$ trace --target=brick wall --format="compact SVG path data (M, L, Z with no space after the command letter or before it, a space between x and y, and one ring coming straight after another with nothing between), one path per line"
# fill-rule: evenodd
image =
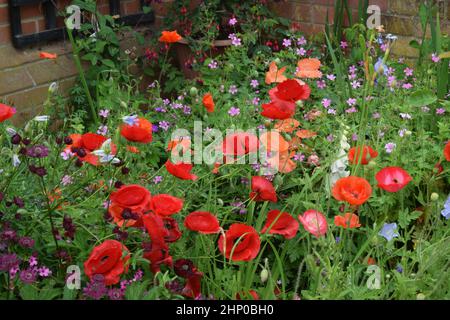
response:
M18 114L12 119L17 123L22 123L24 119L28 119L32 117L39 111L42 104L46 99L48 87L52 82L57 81L62 92L66 92L74 83L77 73L72 57L71 45L67 40L34 46L23 49L16 49L12 46L8 6L8 0L0 0L0 102L5 101L17 108ZM42 8L38 5L30 5L21 9L22 29L23 34L31 34L45 30L45 22ZM126 0L121 2L121 12L126 15L139 12L139 0ZM58 54L58 60L40 60L39 55L40 50ZM98 0L99 11L103 13L109 13L108 0ZM57 0L58 10L63 10L72 1L68 0ZM63 18L58 17L58 26L64 26Z
M418 52L409 46L409 42L422 34L418 13L421 0L369 0L369 5L379 5L382 15L381 22L384 26L387 32L397 35L399 38L393 50L395 55L413 58L417 56ZM282 0L271 3L271 8L280 16L291 19L295 27L307 34L312 34L324 31L327 13L331 24L334 16L334 0ZM442 31L450 35L450 17L449 0L440 0L441 4ZM352 11L353 20L356 21L358 16L358 0L349 0L349 5Z

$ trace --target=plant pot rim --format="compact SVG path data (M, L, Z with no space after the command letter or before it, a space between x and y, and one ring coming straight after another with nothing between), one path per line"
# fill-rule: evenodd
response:
M229 46L232 44L232 40L228 39L224 39L226 40L215 40L213 41L213 45L216 47L225 46ZM189 43L191 42L184 38L183 38L176 42L182 44L189 45Z

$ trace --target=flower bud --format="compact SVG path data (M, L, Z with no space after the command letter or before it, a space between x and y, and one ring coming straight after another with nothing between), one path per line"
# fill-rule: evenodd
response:
M425 300L426 296L422 293L418 293L420 294L417 294L416 299L417 300Z
M297 107L302 107L304 105L303 100L297 100L299 101L295 101L297 102L295 103Z
M198 89L195 87L191 87L189 93L190 91L190 95L193 96L197 96L198 92Z
M269 273L267 269L265 268L263 268L260 274L260 278L262 283L265 283L268 279Z
M368 168L370 169L374 169L377 165L376 161L372 160L371 159L367 165Z
M430 197L431 201L436 202L439 198L439 194L434 192L433 192Z

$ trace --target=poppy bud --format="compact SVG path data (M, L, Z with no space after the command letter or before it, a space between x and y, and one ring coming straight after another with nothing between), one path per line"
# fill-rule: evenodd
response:
M261 270L260 276L261 282L264 283L268 280L269 273L267 269L265 268Z
M224 204L223 200L219 198L220 199L217 199L218 204L221 206L225 205Z
M16 134L12 136L11 139L11 143L15 145L19 144L20 143L22 139L20 135L18 134Z
M195 87L191 87L190 90L190 95L193 96L197 96L198 92L198 89Z
M120 104L123 108L127 108L127 104L123 101L121 101Z
M369 169L373 169L375 168L377 164L376 161L372 160L370 160L367 166Z
M68 145L71 145L73 142L72 138L67 136L67 137L64 138L64 143Z
M407 136L411 136L412 134L413 133L409 130L406 130L404 134Z
M433 192L430 197L431 201L436 202L439 198L439 194L434 192Z
M123 173L121 174L127 175L129 173L130 169L126 167L122 167L121 172Z
M61 137L57 137L55 140L55 141L59 146L63 141L63 139Z
M277 65L281 63L281 60L279 58L275 58L274 61Z
M32 141L28 138L24 138L22 141L23 144L25 145L29 145L31 142Z
M297 102L295 103L297 107L302 107L304 105L303 100L297 100L299 101L295 101Z
M422 293L418 293L420 294L417 294L416 299L417 300L425 300L426 296Z

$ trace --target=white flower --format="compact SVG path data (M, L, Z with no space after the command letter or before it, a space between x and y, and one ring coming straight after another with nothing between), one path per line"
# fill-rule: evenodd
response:
M17 154L14 154L12 157L12 163L14 167L15 167L19 166L21 162Z
M49 93L53 93L57 91L59 86L58 85L56 82L54 82L50 84L49 89L48 88Z
M40 122L44 122L48 121L50 117L46 115L42 115L44 116L36 116L33 120Z
M94 155L98 156L101 163L105 163L110 162L114 164L119 163L120 163L120 159L116 158L114 154L112 154L111 147L111 139L107 139L102 145L101 148L92 152Z
M10 127L6 128L6 131L8 134L9 135L12 137L13 136L17 133L15 129Z

